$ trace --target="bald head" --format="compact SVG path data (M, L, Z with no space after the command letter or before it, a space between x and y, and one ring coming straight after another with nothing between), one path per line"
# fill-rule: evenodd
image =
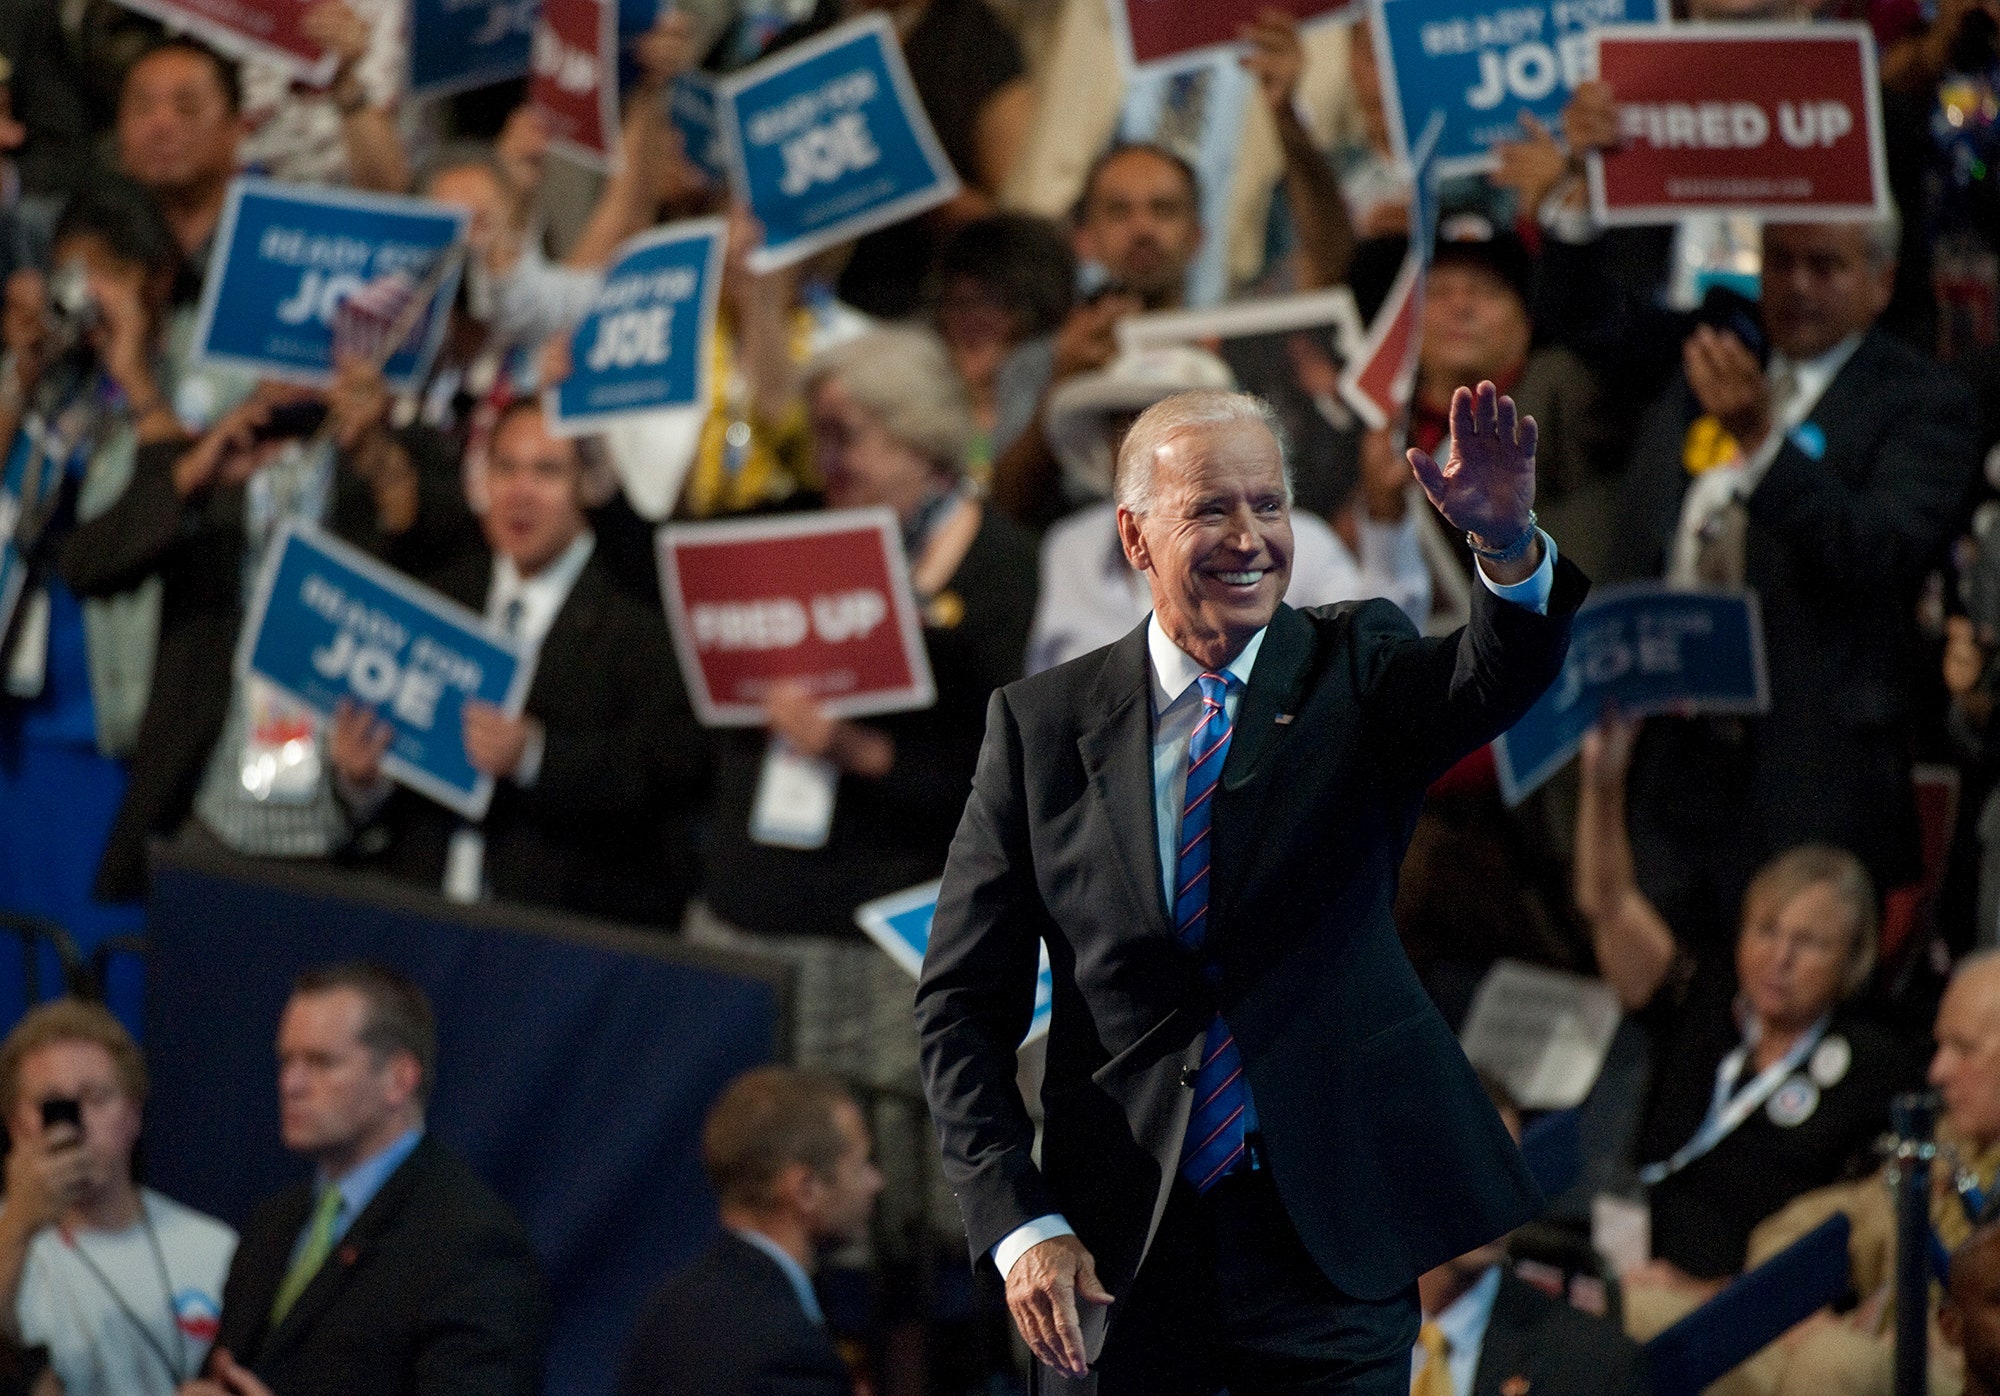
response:
M1979 1149L2000 1141L2000 951L1984 951L1964 959L1956 969L1939 1007L1934 1030L1938 1046L1929 1071L1929 1079L1943 1097L1946 1125L1963 1141Z

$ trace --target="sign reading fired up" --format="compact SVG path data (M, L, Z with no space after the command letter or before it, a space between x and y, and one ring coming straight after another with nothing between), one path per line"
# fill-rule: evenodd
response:
M936 699L895 516L884 508L668 527L660 530L660 562L669 618L690 697L702 724L717 727L762 725L770 692L780 683L800 683L833 715L843 717L926 708Z
M1689 212L1727 210L1792 220L1857 220L1885 214L1890 196L1872 37L1861 24L1765 25L1731 24L1650 29L1610 28L1597 32L1598 70L1618 105L1621 143L1618 149L1589 157L1592 209L1603 223L1668 223Z

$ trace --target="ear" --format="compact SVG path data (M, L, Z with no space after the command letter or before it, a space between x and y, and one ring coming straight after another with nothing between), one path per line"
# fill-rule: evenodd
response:
M1120 504L1116 510L1116 523L1122 548L1129 563L1137 570L1144 572L1151 571L1150 553L1140 527L1140 517Z
M785 1166L773 1181L771 1193L774 1202L783 1209L798 1214L811 1215L817 1212L825 1183L805 1162L795 1162Z
M415 1097L421 1085L422 1069L414 1055L408 1052L397 1052L389 1057L385 1065L389 1073L390 1085L400 1104Z

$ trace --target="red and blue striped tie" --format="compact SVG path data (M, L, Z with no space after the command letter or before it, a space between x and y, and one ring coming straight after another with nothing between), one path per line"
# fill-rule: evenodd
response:
M1184 809L1180 829L1174 913L1178 936L1192 949L1200 950L1207 932L1213 800L1233 730L1224 705L1228 679L1212 670L1197 679L1203 710L1190 741ZM1218 1012L1210 1025L1194 1082L1195 1102L1183 1144L1180 1172L1201 1193L1237 1166L1244 1156L1248 1091L1232 1033Z

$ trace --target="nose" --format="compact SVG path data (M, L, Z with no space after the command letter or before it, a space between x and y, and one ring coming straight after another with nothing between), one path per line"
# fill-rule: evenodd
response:
M1947 1084L1950 1076L1950 1065L1947 1059L1948 1049L1940 1047L1932 1058L1927 1071L1927 1083L1940 1088Z

